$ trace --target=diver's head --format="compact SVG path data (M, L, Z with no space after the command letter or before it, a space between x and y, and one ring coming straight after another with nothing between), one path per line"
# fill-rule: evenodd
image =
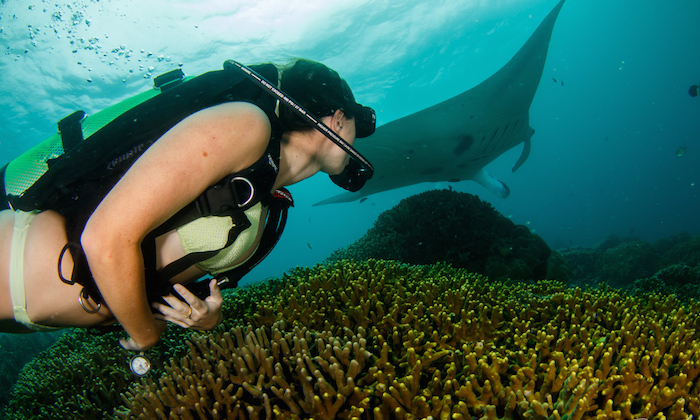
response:
M376 117L374 110L357 103L349 86L335 71L320 63L308 60L299 59L282 71L280 88L300 105L319 118L332 115L338 110L342 110L346 118L354 120L355 124L356 137L360 138L370 136L375 130ZM280 107L280 118L285 129L302 131L313 128L308 121L302 118L286 107Z

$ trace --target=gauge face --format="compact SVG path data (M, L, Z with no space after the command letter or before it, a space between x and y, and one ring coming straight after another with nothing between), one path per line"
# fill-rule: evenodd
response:
M133 357L130 361L130 367L133 373L138 376L144 376L149 372L151 367L150 362L144 355L138 355Z

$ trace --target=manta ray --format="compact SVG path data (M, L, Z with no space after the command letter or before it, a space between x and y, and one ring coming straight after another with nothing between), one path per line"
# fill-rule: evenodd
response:
M448 100L381 126L369 137L354 145L375 167L374 175L359 192L341 194L322 201L315 205L352 201L376 193L423 182L429 182L473 180L504 199L511 193L506 184L485 172L484 167L505 152L520 144L524 144L522 153L512 169L516 171L528 158L534 131L529 122L529 109L541 78L553 27L564 0L561 0L541 23L528 40L505 66L480 84Z

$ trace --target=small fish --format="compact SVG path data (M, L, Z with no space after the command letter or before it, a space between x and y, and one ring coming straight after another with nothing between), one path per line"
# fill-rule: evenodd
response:
M562 79L561 81L561 85L564 86L564 83Z
M687 146L683 145L677 149L676 154L677 157L681 157L685 154L687 150Z
M310 250L312 250L313 249L311 245L309 245L311 244L307 242L307 245Z
M359 203L361 203L367 200L367 197L362 197L364 198L360 199Z
M689 89L689 91L688 92L691 97L696 97L699 95L700 91L700 86L696 85L692 85Z
M555 82L553 83L557 83L558 82L556 78L552 77L552 80Z

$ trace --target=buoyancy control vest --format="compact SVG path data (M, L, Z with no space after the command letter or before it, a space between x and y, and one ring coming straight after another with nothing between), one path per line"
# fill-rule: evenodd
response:
M137 159L163 134L186 117L200 110L226 102L243 101L255 104L267 114L272 126L272 136L268 149L254 165L240 172L228 176L206 190L194 201L149 235L143 243L147 283L150 287L149 295L153 297L167 293L170 278L195 263L213 256L217 251L189 254L159 272L155 271L155 238L198 217L229 215L240 229L232 229L227 246L233 242L238 233L249 225L243 211L260 202L269 207L266 223L258 249L246 263L217 277L223 281L222 287L234 287L238 280L268 254L276 243L284 227L288 207L293 204L287 191L270 194L279 168L279 137L283 129L275 113L276 102L257 85L235 71L226 68L186 79L179 68L154 79L154 89L135 96L88 117L83 111L77 111L59 122L57 133L6 165L1 171L3 192L9 208L26 211L39 210L54 210L66 218L69 246L63 251L70 250L74 257L75 265L73 276L63 281L83 283L86 294L99 301L100 297L79 246L79 240L86 223L98 205ZM279 73L273 64L253 66L257 72L276 83Z

